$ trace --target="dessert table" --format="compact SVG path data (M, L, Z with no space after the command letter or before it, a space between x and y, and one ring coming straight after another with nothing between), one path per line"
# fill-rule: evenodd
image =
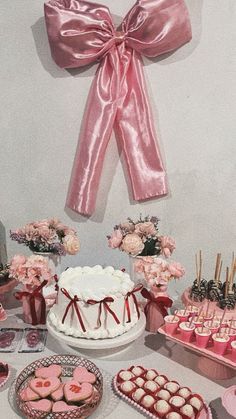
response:
M154 368L166 375L170 378L178 381L185 386L189 386L192 390L201 394L210 405L212 409L213 418L224 419L233 418L226 411L221 403L221 397L227 387L235 384L235 377L224 381L213 381L201 375L197 368L198 355L184 349L179 345L166 339L164 335L144 332L142 336L126 347L98 351L94 350L78 350L56 340L49 333L48 335L45 350L39 353L0 353L0 361L7 362L10 366L10 377L5 385L0 391L1 417L8 419L14 419L20 417L11 407L9 403L9 399L12 393L12 383L20 371L30 363L40 358L56 354L76 354L91 359L105 374L107 383L105 387L104 399L106 400L106 416L101 414L101 410L94 413L91 418L100 418L105 417L115 419L120 419L124 414L126 418L140 418L144 416L126 403L115 396L110 386L110 381L115 374L122 368L127 368L132 365L142 365L150 368ZM4 305L12 308L7 310L8 317L6 321L0 323L0 327L17 327L24 328L29 326L24 323L22 319L22 309L17 302L13 300Z

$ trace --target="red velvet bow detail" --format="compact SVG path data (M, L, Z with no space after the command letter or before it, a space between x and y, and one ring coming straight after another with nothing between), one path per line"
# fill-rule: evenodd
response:
M138 284L133 290L133 291L127 293L127 294L125 298L125 306L127 313L128 317L128 321L125 323L130 323L131 321L131 316L129 302L129 297L132 296L136 310L138 316L138 320L140 317L140 313L136 296L135 297L135 293L142 290L143 286L142 284Z
M98 328L101 327L101 321L102 305L104 306L104 310L107 310L113 317L117 324L120 324L120 322L118 318L114 312L109 306L108 303L114 302L114 299L111 297L107 297L102 300L98 301L94 300L91 299L87 301L87 304L96 305L94 304L99 304L98 324Z
M61 291L70 301L67 306L62 320L63 325L66 318L71 307L73 307L75 310L83 332L86 332L86 329L83 322L82 317L80 312L79 307L77 303L80 301L78 297L76 295L72 298L66 289L62 288L61 287Z
M42 293L42 288L46 285L48 281L44 280L38 287L31 292L28 291L18 292L15 293L15 298L18 300L22 300L23 297L29 297L30 311L31 311L32 325L43 324L47 323L46 322L46 305L44 297ZM39 320L37 318L35 303L36 298L40 299L41 303L41 312Z
M153 303L157 305L161 312L164 318L168 313L166 308L170 308L172 306L173 302L169 297L162 296L158 296L156 297L149 292L146 288L143 288L141 292L141 295L148 300L149 300L145 306L144 311L144 312L147 317L147 313L150 305L151 304Z

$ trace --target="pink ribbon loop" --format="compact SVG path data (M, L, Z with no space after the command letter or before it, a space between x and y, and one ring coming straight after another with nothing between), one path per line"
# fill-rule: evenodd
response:
M143 289L143 285L142 284L138 284L132 291L127 293L125 299L125 306L127 313L128 318L127 323L130 323L131 321L131 313L129 303L129 298L130 296L134 299L133 300L136 310L138 318L139 320L140 316L140 311L138 305L137 297L136 297L135 293L140 291Z
M92 305L99 304L98 316L98 320L97 325L98 323L98 328L100 328L102 323L101 322L102 306L104 306L104 310L106 311L106 310L112 315L114 319L117 324L120 324L120 321L114 311L109 307L108 303L114 302L114 299L111 297L107 297L102 300L98 301L91 299L88 300L87 303Z
M79 145L76 153L67 200L67 206L77 212L88 215L94 212L97 192L106 150L113 127L117 134L126 162L134 199L142 200L167 194L167 187L165 171L157 141L152 114L148 98L141 56L154 57L174 50L187 42L191 39L191 30L188 12L183 0L137 0L122 22L121 28L115 29L109 9L99 4L83 0L50 0L45 6L45 16L48 35L52 56L57 64L63 68L79 67L100 61L88 98L80 134Z
M70 300L67 306L63 317L62 322L64 324L66 318L69 312L70 308L74 308L74 309L76 313L81 327L84 333L85 331L86 333L86 329L83 322L79 307L77 303L80 301L76 295L72 298L66 289L62 288L61 287L61 292Z

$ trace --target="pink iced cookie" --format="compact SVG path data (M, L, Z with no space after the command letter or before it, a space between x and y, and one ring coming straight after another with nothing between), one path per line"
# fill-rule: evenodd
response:
M37 400L39 399L39 395L33 391L30 387L28 387L24 389L20 392L20 398L24 401L32 401Z
M35 377L45 378L54 377L60 377L62 370L61 366L56 364L53 364L48 367L39 368L35 370Z
M32 401L28 402L28 404L32 409L39 410L45 412L50 412L52 408L52 402L47 399L42 399L38 401Z
M92 395L93 391L93 386L89 383L85 383L79 384L76 380L72 380L65 383L64 388L64 394L67 401L68 402L78 401L87 399L88 398Z
M54 391L51 395L52 399L56 402L62 400L64 395L63 388L64 388L64 384L62 382L60 386L56 391Z
M88 371L85 367L76 367L73 373L73 378L80 383L89 383L94 384L96 381L96 376L92 373Z
M31 389L35 392L41 397L43 398L47 397L59 388L61 381L56 377L45 378L36 378L32 380L31 380L29 384Z
M53 404L52 411L53 413L62 412L70 411L78 408L78 406L73 405L69 405L63 401L58 401Z

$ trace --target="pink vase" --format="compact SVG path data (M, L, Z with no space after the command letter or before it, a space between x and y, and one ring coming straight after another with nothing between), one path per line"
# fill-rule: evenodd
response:
M146 317L146 330L153 333L156 333L160 327L164 324L164 317L168 314L167 309L172 306L172 301L165 292L155 292L145 289L140 292L147 301L144 310Z
M21 299L22 301L23 314L24 322L30 324L34 325L41 324L45 324L44 320L41 319L46 317L46 311L44 307L43 306L43 298L41 290L32 300L29 295L22 295ZM23 291L23 293L27 293L32 294L37 288L38 287L31 288L33 287L25 287ZM35 308L36 320L36 322L33 315L33 311ZM44 312L42 317L42 311Z

